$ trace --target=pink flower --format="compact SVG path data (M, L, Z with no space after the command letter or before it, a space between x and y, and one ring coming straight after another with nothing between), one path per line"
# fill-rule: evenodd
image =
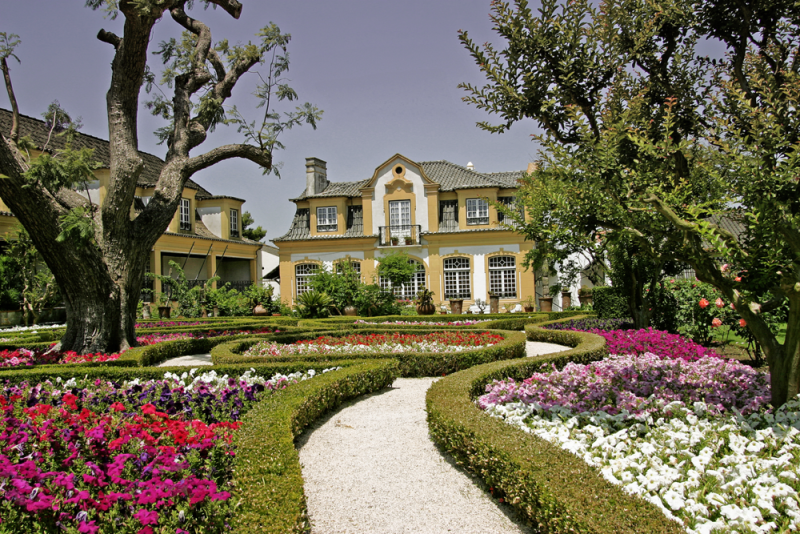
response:
M718 318L714 318L712 321L711 326L715 328L718 327L722 326L722 321Z
M722 308L724 305L724 303L722 299L721 298L717 298L715 302L716 307L718 308Z
M736 304L732 303L731 302L730 307L733 310L737 309L735 307L735 305Z
M134 518L138 519L142 525L153 525L157 524L158 520L158 513L155 511L149 511L145 509L141 509L136 513L134 514Z
M723 264L721 268L721 272L725 273L726 272L729 270L729 264Z
M739 325L742 327L746 327L747 322L743 319L740 319L739 321Z
M710 302L707 299L703 298L701 298L698 304L703 309L705 309L708 305L709 307Z
M738 276L734 278L736 282L741 282L742 280L743 279L739 276Z

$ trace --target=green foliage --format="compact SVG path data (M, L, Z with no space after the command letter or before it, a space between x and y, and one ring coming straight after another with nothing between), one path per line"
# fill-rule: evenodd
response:
M628 308L626 299L614 287L600 286L595 286L592 294L593 302L593 308L599 318L603 319L622 318L628 318L630 314Z
M435 294L434 292L428 289L423 289L419 291L415 297L414 302L417 306L425 306L433 304L433 298Z
M388 279L393 287L399 287L410 282L416 272L416 265L410 261L408 254L404 251L397 251L384 254L377 258L378 264L377 272L379 276Z
M362 285L355 297L355 305L359 316L365 317L389 315L399 315L401 312L401 307L393 293L386 291L376 284Z
M792 2L744 4L728 0L708 4L682 0L653 3L618 1L597 6L589 0L566 2L543 0L541 9L532 11L524 0L492 4L492 20L505 42L501 50L490 44L478 46L465 33L460 37L488 81L484 87L463 85L470 94L464 100L503 118L500 125L481 124L487 131L502 132L521 119L532 118L543 128L541 174L547 171L569 186L571 209L584 215L591 231L600 230L610 239L626 234L640 245L639 254L658 264L672 259L691 265L700 280L713 284L739 309L753 335L759 339L771 362L773 404L780 405L800 386L799 362L787 363L800 339L800 264L800 196L796 195L800 158L800 117L795 111L800 104L800 56L796 7ZM792 309L786 338L793 346L780 346L762 314L788 300ZM709 46L723 52L709 59ZM731 269L720 270L720 262L727 262Z
M260 225L254 228L249 228L255 222L252 216L249 212L245 211L242 215L242 235L245 237L254 241L260 242L263 240L267 233Z
M22 299L22 292L23 284L21 274L16 265L15 259L4 252L0 256L0 310L16 310L20 308L20 303Z
M333 301L327 293L314 290L310 290L303 293L297 297L297 311L300 317L305 318L323 318L330 315L330 309L334 305Z
M7 264L11 269L16 271L20 285L15 287L19 289L22 299L22 307L25 314L25 324L36 323L41 312L44 308L57 304L61 299L59 288L52 273L35 247L27 231L20 226L15 235L9 239L6 254L8 258Z
M332 307L342 316L345 307L355 305L357 296L364 286L359 271L358 273L349 261L343 261L335 264L335 272L322 268L317 270L316 274L310 278L309 284L312 289L319 293L323 293L329 296L332 302Z
M204 306L209 299L209 290L199 284L191 287L181 266L174 261L169 261L170 275L164 275L153 273L146 273L146 276L160 281L164 290L163 295L157 295L158 301L169 305L170 301L175 301L178 305L178 314L188 318L200 317ZM220 277L215 277L205 282L207 288ZM175 275L171 275L174 271Z

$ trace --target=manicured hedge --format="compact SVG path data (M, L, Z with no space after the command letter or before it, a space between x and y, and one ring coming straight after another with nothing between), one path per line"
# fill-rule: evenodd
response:
M293 442L310 423L347 400L385 388L393 382L398 373L397 362L393 360L369 360L339 371L325 374L292 386L280 394L268 397L253 407L243 419L243 425L235 435L237 449L234 467L234 478L238 491L234 492L232 500L240 503L231 522L235 533L301 533L310 530L307 513L299 455Z
M451 373L477 365L498 360L506 360L522 357L525 353L525 336L518 332L487 330L492 333L502 335L505 340L495 345L487 348L451 353L392 353L380 354L370 353L345 355L349 358L381 359L386 358L396 359L399 363L400 376L408 377L437 376ZM272 357L245 357L242 353L263 339L251 337L248 339L238 340L218 345L211 350L212 362L216 365L224 365L238 363L250 363L262 361L296 361L323 362L341 356L321 355L292 355ZM315 338L322 335L345 336L351 333L338 330L325 332L301 333L269 336L269 340L279 343L292 343L297 340ZM386 333L385 329L359 330L358 334ZM443 329L427 329L426 332L440 331Z
M670 534L684 531L679 524L669 520L651 503L629 495L607 481L578 457L544 440L487 415L476 406L473 398L485 392L485 386L495 379L513 378L521 381L538 370L564 366L569 362L586 362L601 359L608 354L604 339L591 333L545 330L529 324L525 329L529 340L564 344L573 348L567 351L508 362L494 362L456 373L435 383L427 393L428 423L433 440L456 459L459 464L482 478L494 491L495 497L502 497L542 532L555 533L637 534L641 533Z
M597 286L593 288L592 296L593 300L593 309L601 319L612 319L627 318L631 315L625 297L621 295L617 288L605 286Z

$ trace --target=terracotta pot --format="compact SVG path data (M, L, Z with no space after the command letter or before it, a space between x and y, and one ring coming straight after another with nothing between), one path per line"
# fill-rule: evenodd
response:
M275 317L277 316L281 316L281 314L279 313L274 313L271 315Z
M499 313L499 296L489 296L490 313L493 314Z
M442 315L446 315L449 313L446 311L440 311L439 313Z
M358 314L357 309L353 306L346 306L343 311L344 311L344 315L349 316L357 316Z
M462 314L463 300L464 299L452 299L448 302L450 302L450 307L453 315L458 315Z
M579 301L581 305L592 305L593 302L592 295L579 295Z
M172 308L170 307L172 306L159 306L158 309L160 318L170 318Z
M540 297L539 302L540 310L543 312L551 312L552 310L553 297Z
M534 311L534 307L532 306L523 306L523 308L524 312L528 313L532 313Z
M562 310L563 310L570 307L571 305L571 292L562 292Z
M202 310L201 317L203 318L207 318L208 316L208 312L206 308L203 308Z
M268 314L267 310L263 306L259 304L259 305L255 306L253 310L253 315L256 316L267 316Z
M418 305L416 308L417 313L420 315L431 315L435 314L436 310L435 304L430 303L432 304Z

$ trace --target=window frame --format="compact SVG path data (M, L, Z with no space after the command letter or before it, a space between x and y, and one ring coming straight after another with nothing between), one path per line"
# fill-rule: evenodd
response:
M187 198L181 198L179 209L179 229L182 231L191 231L192 227L191 220L191 200Z
M394 294L396 298L404 300L413 300L420 291L427 288L427 271L424 262L414 259L410 259L410 261L417 264L417 268L412 278L408 284L403 284L398 288L393 287L389 279L382 276L379 277L379 284L381 288Z
M502 299L516 299L518 295L517 282L517 258L509 254L496 254L488 258L487 266L488 282L489 291ZM499 265L491 265L501 260L507 260L510 259L514 264L510 266L506 265L497 266Z
M238 210L231 208L229 213L230 221L230 233L231 237L240 237L239 226L238 228L239 221Z
M467 225L489 225L489 205L488 200L481 198L468 198L466 201L466 221ZM471 215L471 203L474 207L472 210L473 215ZM485 215L481 214L485 209Z
M299 297L302 294L312 290L309 283L310 278L316 275L321 267L318 264L309 262L301 262L294 265L295 290L295 298ZM307 272L302 273L298 272L300 268L304 268Z
M317 233L338 232L338 210L336 206L316 207L316 229ZM324 217L321 217L321 211L325 212ZM332 224L331 221L331 211L332 209ZM320 220L324 221L322 224Z
M472 284L472 265L473 259L465 256L457 256L443 259L442 267L444 286L444 300L472 300L471 288ZM448 264L452 265L455 260L459 260L466 261L466 267L456 267L448 266ZM455 291L451 290L453 285L455 285ZM466 285L466 291L463 289Z

